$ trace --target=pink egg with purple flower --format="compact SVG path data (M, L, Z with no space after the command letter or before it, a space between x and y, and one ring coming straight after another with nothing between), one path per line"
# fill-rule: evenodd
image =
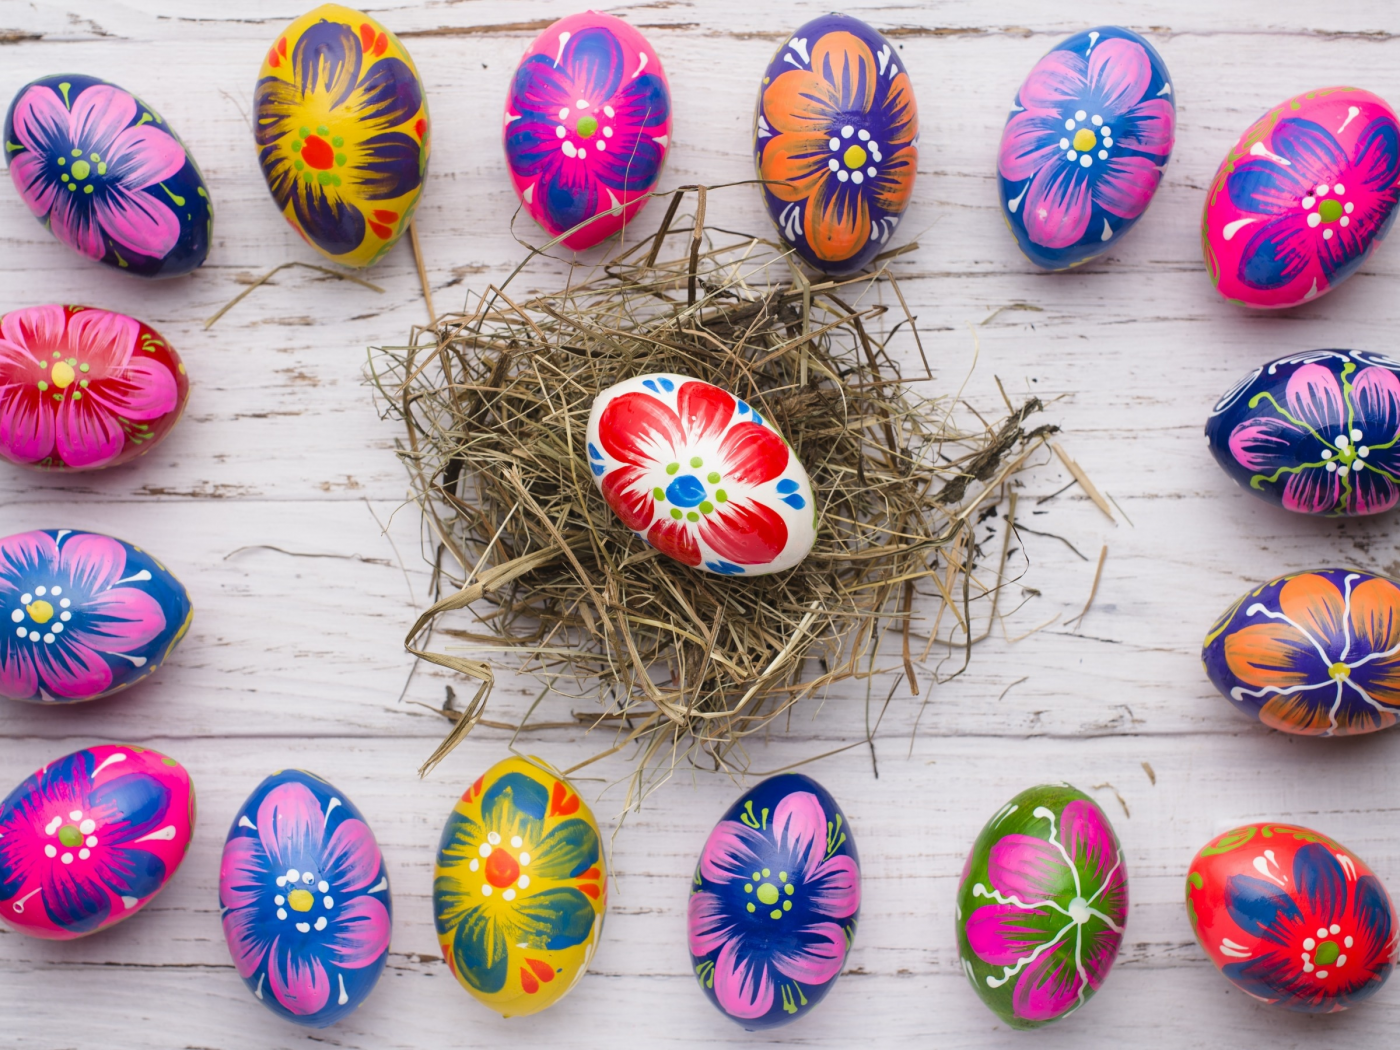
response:
M1202 243L1208 274L1219 293L1232 302L1255 308L1288 308L1328 293L1357 270L1394 223L1400 192L1400 122L1390 104L1366 90L1338 87L1307 92L1284 102L1253 123L1223 160L1209 190L1202 218Z
M103 930L137 913L163 888L181 864L190 843L195 816L194 790L188 773L177 761L152 750L134 746L107 744L76 751L46 765L16 786L0 804L0 919L21 933L46 939L69 940Z
M588 11L557 20L534 41L513 75L505 109L504 145L512 182L524 207L552 238L574 229L561 243L572 249L588 249L622 229L644 207L659 178L670 145L671 105L669 86L660 58L640 31L615 16Z

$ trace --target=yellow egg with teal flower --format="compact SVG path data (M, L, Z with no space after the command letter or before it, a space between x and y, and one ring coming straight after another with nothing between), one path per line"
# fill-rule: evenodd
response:
M513 756L496 764L473 783L455 806L443 830L434 870L434 916L439 942L448 966L471 995L507 1017L529 1015L555 1004L583 977L600 938L606 909L606 870L597 823L587 805L562 774L538 758Z
M392 247L407 228L419 200L429 153L430 125L422 83L409 54L397 37L368 15L340 5L326 4L298 18L279 35L264 59L254 98L255 132L261 167L272 195L289 224L315 248L334 261L352 267L369 266Z

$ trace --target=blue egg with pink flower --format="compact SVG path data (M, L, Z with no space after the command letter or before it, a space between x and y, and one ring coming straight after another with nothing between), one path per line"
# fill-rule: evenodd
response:
M1138 221L1155 194L1174 145L1175 107L1172 82L1162 58L1144 37L1118 26L1101 26L1067 38L1040 59L1017 91L1001 140L998 158L998 184L1003 215L1023 253L1036 265L1051 271L1078 266L1104 253Z
M317 775L294 768L274 773L257 786L234 817L223 851L219 881L219 902L226 941L238 973L254 996L279 1017L304 1026L320 1028L332 1025L354 1011L370 995L385 965L392 929L392 906L388 877L381 851L363 814L345 794Z
M850 825L837 802L819 783L805 775L790 773L768 778L740 796L713 829L701 852L688 901L688 935L692 966L704 994L726 1015L749 1030L777 1027L807 1015L829 993L842 970L857 927L861 900L861 867Z
M36 218L61 242L82 255L117 269L144 277L161 278L185 275L204 263L211 243L212 207L205 181L185 146L155 109L119 86L82 74L59 74L39 78L21 88L11 104L5 120L4 139L10 174L19 194Z

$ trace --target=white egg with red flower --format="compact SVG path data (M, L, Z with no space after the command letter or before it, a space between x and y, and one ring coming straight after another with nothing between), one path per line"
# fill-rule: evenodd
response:
M762 409L713 384L680 374L657 373L634 377L606 389L593 402L587 429L587 456L590 469L608 505L626 525L659 551L688 566L723 575L761 575L790 569L806 557L816 540L816 499L807 472L791 446Z

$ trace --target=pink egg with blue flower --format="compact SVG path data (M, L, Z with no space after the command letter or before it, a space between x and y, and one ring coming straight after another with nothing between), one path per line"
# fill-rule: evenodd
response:
M300 1025L322 1028L345 1018L369 996L385 966L392 927L392 906L387 872L380 849L362 813L344 793L316 775L291 768L273 774L260 783L235 816L224 846L219 881L219 901L226 940L237 971L253 995L275 1014Z
M21 933L45 939L70 940L103 930L135 914L163 889L183 861L191 839L195 815L194 791L189 774L176 760L140 746L105 744L77 751L49 763L16 786L0 804L0 919Z
M1162 58L1144 37L1118 26L1102 26L1066 38L1040 60L1017 91L1001 140L998 158L998 184L1003 215L1023 253L1037 266L1055 271L1079 265L1104 253L1138 221L1153 198L1174 145L1175 108L1172 82Z
M806 557L815 542L817 515L811 480L797 455L763 410L715 385L684 375L658 373L634 377L604 390L593 402L587 428L588 465L607 503L625 525L653 547L684 565L721 575L761 575L790 569Z
M672 123L669 85L660 58L640 31L615 16L588 11L556 21L535 40L513 74L504 117L504 145L512 182L524 207L552 238L573 230L561 243L572 249L589 249L619 231L641 211L657 184L669 149Z
M1294 307L1326 293L1355 273L1393 224L1400 195L1400 122L1391 106L1369 91L1339 87L1308 92L1285 101L1254 122L1225 157L1210 187L1202 218L1202 243L1208 274L1219 293L1232 302L1254 308Z

